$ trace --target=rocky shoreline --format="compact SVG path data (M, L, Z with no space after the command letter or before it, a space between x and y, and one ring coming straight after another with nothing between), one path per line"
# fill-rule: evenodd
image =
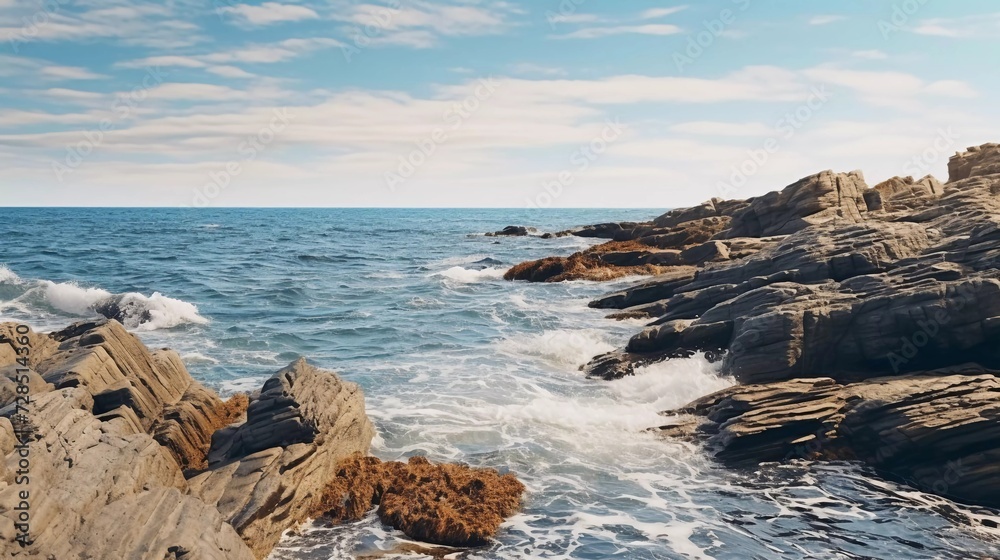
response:
M635 375L637 367L702 352L740 385L664 413L663 436L703 442L720 462L736 467L797 460L848 460L864 462L882 476L966 504L1000 509L1000 264L1000 144L984 144L950 159L948 182L898 177L869 188L860 172L824 172L803 179L778 192L746 200L712 200L696 207L673 210L648 223L602 224L554 234L602 238L609 241L568 257L555 257L516 265L505 278L538 282L611 279L645 273L653 278L590 303L593 308L613 310L612 318L645 318L650 323L621 350L597 357L583 368L589 376L609 380ZM997 528L996 513L976 518L983 527Z
M0 324L0 448L6 460L0 464L0 550L5 558L79 558L251 560L265 558L287 531L318 517L333 522L355 518L378 506L383 522L422 542L460 547L481 546L495 534L503 520L518 511L525 488L513 475L461 465L433 465L421 458L412 458L409 464L383 463L367 456L375 431L365 411L361 388L300 359L271 377L256 394L224 400L189 376L176 351L150 350L115 320L78 323L56 333L39 334L22 325Z

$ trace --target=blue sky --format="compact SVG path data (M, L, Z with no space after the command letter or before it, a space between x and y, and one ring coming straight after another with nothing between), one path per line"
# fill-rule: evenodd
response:
M391 0L381 3L350 0L266 1L0 0L0 205L201 206L670 207L695 204L712 197L744 198L780 188L822 169L863 170L871 185L895 175L946 175L947 157L967 146L1000 140L1000 108L997 103L1000 7L986 0L707 1L698 3L594 0Z

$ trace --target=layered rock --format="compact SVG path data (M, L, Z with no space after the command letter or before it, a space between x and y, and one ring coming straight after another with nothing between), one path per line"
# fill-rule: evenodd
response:
M1000 508L1000 380L992 373L971 367L925 373L921 375L874 379L861 383L842 385L829 378L800 379L765 385L738 386L698 400L681 410L665 413L674 417L671 423L661 428L663 435L705 441L720 460L733 465L754 465L763 461L787 461L795 459L857 459L866 462L886 477L966 503Z
M147 432L165 408L177 404L194 382L167 354L158 359L116 322L80 324L53 335L31 335L42 359L34 367L48 385L34 387L44 392L30 394L31 402L27 407L11 403L0 411L0 417L11 420L11 436L25 448L15 453L5 445L7 473L15 473L24 454L28 455L31 467L26 486L8 475L0 485L0 546L10 558L170 558L253 559L253 554L233 528L226 523L216 509L185 494L188 485L174 455ZM12 505L20 503L20 492L29 491L31 545L20 547L15 523L21 514ZM156 515L157 523L149 523L150 515Z
M283 532L291 526L304 522L315 510L325 485L336 476L336 467L341 460L356 453L367 453L375 431L364 410L364 399L359 387L299 360L269 379L260 394L250 401L245 423L215 432L208 456L210 470L189 480L191 494L218 508L224 517L244 538L259 557L266 555L280 539Z
M950 180L894 178L868 189L859 173L823 172L761 197L728 203L715 200L694 208L674 210L654 221L652 227L680 227L694 220L719 219L727 224L708 241L678 250L678 264L651 280L594 301L592 307L621 310L620 315L653 319L623 349L596 357L584 369L589 375L611 380L635 374L639 366L701 352L720 365L721 372L744 384L698 401L678 412L664 434L706 441L722 462L743 465L794 459L858 459L871 465L884 475L960 501L1000 507L1000 472L997 468L1000 394L994 374L1000 367L1000 147L991 143L955 156L949 164ZM679 257L683 251L711 257L686 260Z

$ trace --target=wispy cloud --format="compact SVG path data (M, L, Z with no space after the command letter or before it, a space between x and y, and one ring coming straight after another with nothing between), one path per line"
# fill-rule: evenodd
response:
M150 0L107 0L103 2L52 2L39 4L23 18L8 18L0 21L0 39L18 48L21 44L33 42L69 42L100 39L116 41L125 45L158 48L178 48L194 45L206 40L199 26L189 19L191 7L182 2L161 3Z
M648 24L646 25L624 26L594 27L584 28L565 34L553 36L553 38L560 39L593 39L626 34L633 34L663 36L678 34L682 32L681 28L675 25L665 24Z
M921 35L951 38L968 38L995 37L1000 33L1000 12L974 16L954 18L936 18L920 20L912 28L913 33Z
M880 50L859 50L851 53L854 57L863 59L872 60L884 60L888 59L888 54Z
M312 9L304 6L291 4L283 4L276 2L265 2L260 5L239 4L231 6L224 6L219 9L221 13L231 15L239 24L254 26L263 26L286 22L292 22L319 18L319 14Z
M689 6L675 6L677 7L659 8L649 9L640 14L640 18L645 20L652 19L657 19L669 16L685 10Z
M820 26L827 25L838 22L847 20L846 16L838 15L818 15L810 18L807 24L814 26Z
M434 2L423 0L413 0L396 7L364 3L351 6L342 13L339 11L331 16L335 20L344 21L349 27L345 30L348 36L364 35L366 43L372 45L398 45L416 48L430 48L440 45L442 38L494 35L503 33L513 25L512 16L523 13L520 8L504 1L477 0L472 2L457 0L450 2Z

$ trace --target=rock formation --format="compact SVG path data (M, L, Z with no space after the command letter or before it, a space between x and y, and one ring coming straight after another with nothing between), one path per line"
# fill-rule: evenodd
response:
M169 350L151 351L116 321L82 322L46 336L9 323L0 326L0 449L6 461L0 462L0 551L3 557L19 559L85 558L257 560L266 557L285 531L318 514L328 486L338 483L339 463L367 451L374 434L359 387L300 360L274 375L252 400L241 394L226 402L190 377L177 354ZM407 482L403 495L382 504L396 525L415 538L424 537L436 514L429 497L445 490L439 477L427 476L419 460L413 461L418 478ZM493 510L501 520L479 521L488 499L465 511L451 511L445 535L458 535L463 523L473 524L468 539L488 539L517 505ZM449 487L468 498L489 473L465 473L462 467L446 465ZM464 475L468 487L449 486ZM501 486L521 485L510 475Z
M960 501L1000 508L1000 470L995 468L1000 452L993 440L1000 429L1000 395L995 375L1000 363L1000 145L988 144L955 156L949 164L950 180L895 178L868 189L859 173L837 174L828 171L799 181L780 191L745 201L711 201L694 208L673 210L648 224L620 229L615 238L650 247L625 257L601 261L605 267L634 267L643 253L671 249L683 257L650 280L592 302L591 307L620 310L617 316L648 317L651 322L622 349L596 358L584 368L590 375L611 380L636 373L636 367L701 352L720 363L721 372L743 384L670 413L672 420L662 433L705 441L720 460L737 465L797 458L851 458L867 462L884 475ZM507 275L512 279L559 280L559 276L538 276L541 261L518 266ZM709 239L682 233L705 230L705 220L718 221Z

